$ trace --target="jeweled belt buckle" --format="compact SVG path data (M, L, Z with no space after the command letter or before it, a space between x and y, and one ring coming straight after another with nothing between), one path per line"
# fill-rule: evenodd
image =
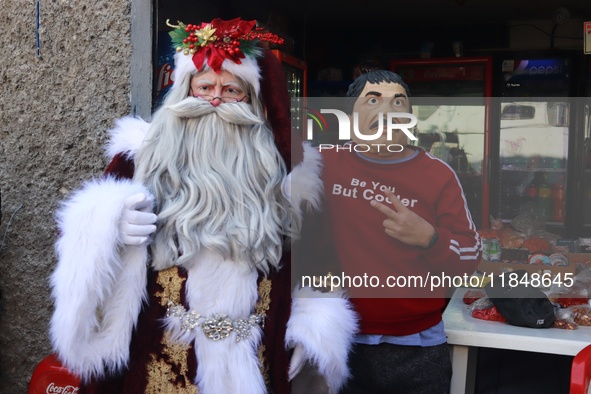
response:
M216 341L227 338L234 329L232 321L228 319L226 315L214 315L214 316L205 320L201 325L203 331L207 338Z

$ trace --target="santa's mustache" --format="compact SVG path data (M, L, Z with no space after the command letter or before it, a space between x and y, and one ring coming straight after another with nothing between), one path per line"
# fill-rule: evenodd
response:
M214 106L208 101L198 98L192 97L188 97L178 103L165 106L162 110L168 111L179 118L196 118L212 114L217 114L223 120L227 122L239 125L256 125L261 124L265 121L255 114L251 105L247 103L240 102L232 103L223 103L218 106Z

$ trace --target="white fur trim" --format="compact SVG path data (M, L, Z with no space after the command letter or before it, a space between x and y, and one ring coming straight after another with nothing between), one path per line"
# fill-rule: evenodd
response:
M131 158L135 157L136 154L145 138L150 127L150 123L147 122L140 118L128 116L116 120L114 128L109 130L108 133L110 137L106 147L106 154L109 159L111 159L116 155L122 153Z
M301 218L303 210L310 209L318 209L323 192L323 184L321 179L322 163L322 158L319 151L308 143L303 143L304 154L303 161L294 168L284 182L291 182L290 186L283 185L283 190L289 190L291 204Z
M331 394L337 394L349 376L347 358L354 336L357 331L357 317L349 302L344 296L344 292L332 293L323 293L307 288L298 288L293 295L292 310L286 333L286 346L292 348L298 345L303 346L306 357L312 365L316 366L319 372L324 378Z
M261 342L262 332L260 327L252 328L249 338L236 342L236 333L231 333L230 337L216 341L207 338L199 326L189 333L181 333L178 319L168 318L166 322L172 336L185 342L194 340L196 356L198 361L198 367L196 381L200 393L207 394L227 393L258 394L266 394L266 388L260 369L257 350ZM186 289L186 298L190 309L206 317L216 314L226 315L231 319L248 317L253 312L258 297L257 272L247 264L224 259L218 254L208 250L202 250L194 263L189 265Z
M241 60L241 64L237 64L227 59L222 64L222 69L227 71L236 76L240 78L253 87L254 92L257 97L260 91L260 69L256 60L257 59L247 56Z
M101 376L107 370L113 371L122 369L128 362L131 335L143 302L146 298L147 246L135 247L122 246L119 241L119 221L125 199L131 195L141 192L149 194L143 186L127 181L118 181L108 178L104 180L88 182L84 187L65 202L58 212L58 226L61 233L56 245L58 264L50 279L55 306L55 310L50 323L50 333L54 349L65 366L84 380L94 375Z
M253 87L256 96L258 96L260 91L260 69L255 58L247 56L241 60L241 64L237 64L229 59L224 60L221 68L240 78ZM171 77L173 81L181 80L183 75L196 71L197 69L190 55L185 55L181 52L177 52L174 56L175 67ZM206 58L203 65L207 65L207 59ZM172 88L174 89L176 85L174 82Z

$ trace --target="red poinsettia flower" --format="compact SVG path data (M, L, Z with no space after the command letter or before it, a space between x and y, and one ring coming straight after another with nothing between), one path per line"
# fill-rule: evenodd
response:
M226 37L237 39L241 36L250 32L254 28L256 24L255 20L250 21L246 21L236 18L231 20L225 21L219 18L217 18L211 21L212 27L216 29L215 33L218 38L223 40Z

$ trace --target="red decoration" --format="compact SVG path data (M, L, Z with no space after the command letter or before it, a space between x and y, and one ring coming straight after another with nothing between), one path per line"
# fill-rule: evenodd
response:
M187 55L192 55L193 62L198 70L202 70L203 64L206 58L209 66L218 73L224 60L228 59L237 64L241 64L241 60L252 51L257 51L255 41L262 41L280 45L285 41L276 35L256 26L256 20L246 21L239 18L225 21L217 17L209 23L202 23L198 25L191 24L185 25L180 22L178 26L169 25L177 30L170 33L173 38L173 42L182 43L176 51L183 51ZM184 38L179 36L178 31L183 31Z

